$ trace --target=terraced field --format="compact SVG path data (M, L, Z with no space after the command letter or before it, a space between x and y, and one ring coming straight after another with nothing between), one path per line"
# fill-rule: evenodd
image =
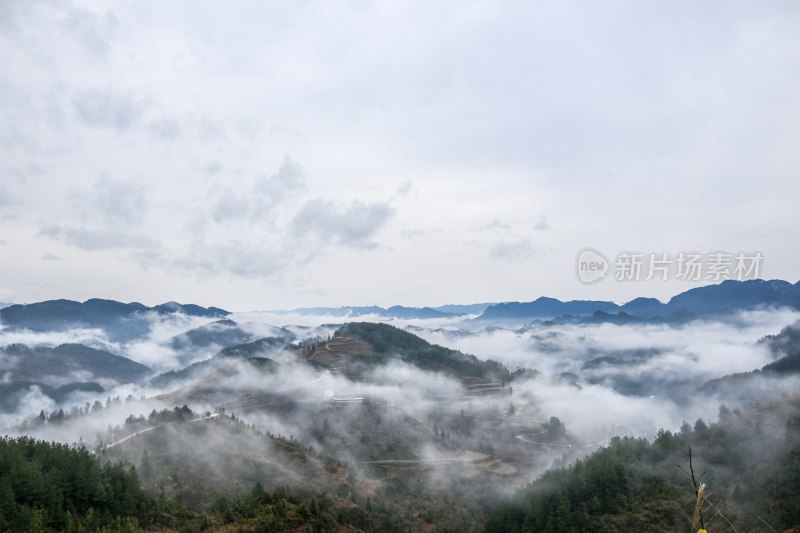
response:
M374 356L375 352L368 342L350 337L342 337L336 336L329 341L316 347L307 357L309 360L329 366L333 369L339 369L351 356Z

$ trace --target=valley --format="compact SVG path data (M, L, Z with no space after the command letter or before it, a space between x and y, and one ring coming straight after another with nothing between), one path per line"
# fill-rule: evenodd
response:
M2 418L7 440L26 436L89 451L97 461L131 467L152 511L129 513L146 530L248 530L258 522L289 532L312 522L312 514L279 515L274 507L253 503L276 493L287 508L321 506L342 531L524 531L529 520L547 530L547 511L525 519L513 506L549 478L598 461L625 437L657 445L669 436L676 462L691 440L698 456L727 471L732 463L716 449L729 445L699 434L716 419L715 434L749 441L769 430L754 420L770 412L771 435L786 435L779 453L790 453L797 441L780 427L795 419L800 377L796 364L799 311L784 308L740 310L683 324L574 323L551 317L515 325L439 317L413 320L327 322L314 317L303 324L262 322L256 316L189 316L190 306L170 306L158 312L117 307L139 332L119 333L120 319L68 308L73 321L45 317L59 306L47 303L46 310L12 311L13 325L0 328L0 338L41 340L1 346L7 379ZM597 512L581 510L585 496L569 492L563 505L574 506L567 515L581 531L619 522L630 524L635 497L626 492L626 505L598 501ZM672 509L659 499L659 516L680 531L680 505ZM159 360L145 359L151 366L135 361L145 345L165 355ZM730 512L743 524L751 524L742 501ZM757 508L772 520L791 520L791 507L777 514ZM0 515L8 524L25 522L24 514ZM664 471L664 486L677 491L673 473ZM89 525L88 515L76 508L74 519ZM57 324L54 330L38 331L42 323ZM22 498L22 488L11 482L12 492ZM37 326L26 330L25 315ZM727 491L732 478L722 477ZM637 517L644 528L650 519Z

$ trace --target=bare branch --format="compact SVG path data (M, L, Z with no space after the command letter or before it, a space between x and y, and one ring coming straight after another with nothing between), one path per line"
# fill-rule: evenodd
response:
M704 498L703 494L705 485L698 486L698 484L694 473L691 446L688 450L689 458L689 465L692 483L695 490L696 499L695 510L695 518L692 523L693 529L696 523L698 517L701 529L705 529L704 519L702 513L702 505Z
M730 495L724 502L721 506L715 508L717 511L713 517L707 521L709 524L718 516L722 515L722 512L732 500L733 496L735 492L738 487L738 484L736 484L731 491Z
M684 510L682 507L682 505L676 500L675 502L677 506L680 511L691 525L692 519L692 518L688 516L688 515Z
M706 501L710 507L714 508L717 512L718 513L714 516L720 516L731 528L734 532L734 533L738 533L735 527L722 513L720 509L716 507L713 503L708 500L706 500Z
M752 512L749 513L752 514L754 516L771 530L774 531L778 531L774 528L760 517L756 514Z

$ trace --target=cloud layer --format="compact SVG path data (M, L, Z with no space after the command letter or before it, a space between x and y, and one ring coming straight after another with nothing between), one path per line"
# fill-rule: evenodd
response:
M604 251L754 250L765 255L765 276L796 280L797 248L787 245L799 216L791 200L798 196L796 139L800 122L797 28L800 14L796 3L777 1L757 6L723 4L644 6L622 0L599 6L573 2L542 4L464 2L387 4L343 1L325 5L237 2L227 9L185 1L163 5L8 2L0 7L0 61L7 76L0 83L0 234L12 259L0 266L5 289L16 300L103 295L128 300L189 299L242 309L340 303L392 305L530 299L540 295L624 299L644 294L665 297L688 287L672 283L579 285L571 271L576 252L588 246ZM60 262L39 261L44 254L58 255Z

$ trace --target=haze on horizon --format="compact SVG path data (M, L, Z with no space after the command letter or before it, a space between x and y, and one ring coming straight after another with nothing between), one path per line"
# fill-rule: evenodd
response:
M765 257L760 277L796 281L800 141L800 5L789 1L646 4L620 1L607 3L417 2L260 2L206 3L36 2L8 0L0 6L0 302L101 297L152 304L173 300L244 310L323 305L431 305L538 298L629 300L637 296L667 298L694 285L678 281L579 283L574 268L576 253L587 246L604 252L759 251Z

